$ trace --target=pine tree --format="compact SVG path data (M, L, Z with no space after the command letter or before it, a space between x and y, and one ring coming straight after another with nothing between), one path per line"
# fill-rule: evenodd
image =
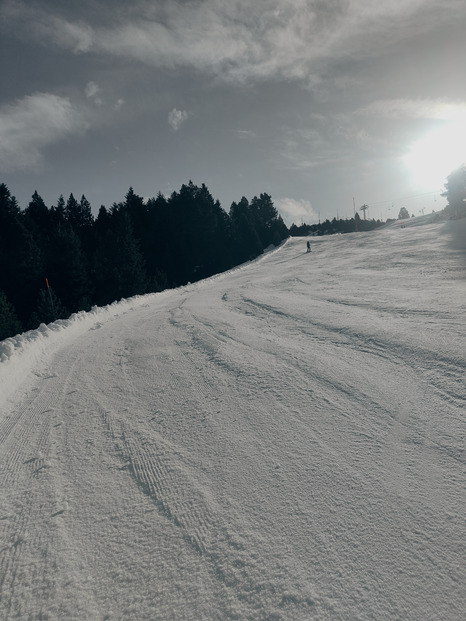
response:
M99 236L98 242L93 261L93 268L92 272L95 290L95 299L99 305L107 304L119 299L130 297L137 294L144 294L147 290L147 278L145 270L144 260L134 236L130 219L128 214L122 205L114 205L108 217L108 225ZM97 221L104 217L102 210Z
M173 261L175 280L180 284L200 279L220 271L231 265L229 254L229 218L221 207L219 202L214 200L204 183L201 187L195 186L191 180L187 185L183 185L178 193L174 192L168 201L170 220L170 227L172 231Z
M233 259L235 264L250 260L258 256L263 250L263 245L256 229L256 219L250 207L248 200L243 196L239 203L233 202L230 208L230 215L233 239Z
M66 203L65 210L65 216L67 220L73 228L79 228L79 204L72 193L71 193Z
M16 198L12 196L6 184L2 183L0 186L0 223L11 221L20 216L20 210Z
M288 236L288 230L277 210L274 205L271 196L265 193L261 193L259 198L255 197L251 200L250 208L254 218L255 226L258 235L261 241L263 250L271 244L277 245Z
M74 231L78 234L84 229L89 229L93 223L93 218L90 204L83 194L79 203L71 193L66 203L64 214L69 223L72 227Z
M55 218L56 221L59 222L65 219L66 219L66 206L63 194L60 194L59 198L58 198L56 206L52 206L52 213L54 214Z
M43 267L43 259L39 246L31 233L26 226L25 216L21 213L16 200L10 193L6 185L1 183L0 189L0 289L4 292L8 299L13 305L20 321L24 324L29 316L34 303L34 293L37 289Z
M52 287L48 287L47 289L43 288L39 291L36 308L29 321L29 329L36 329L41 323L48 324L57 320L58 319L66 319L70 314L62 304Z
M120 208L128 214L131 224L133 234L139 245L141 245L147 234L147 209L143 199L135 193L132 187L130 187L125 197L125 201L120 204Z
M32 196L31 200L26 208L24 213L26 222L30 225L31 228L39 233L39 234L47 228L49 221L49 211L41 196L35 191Z
M399 212L398 216L398 220L401 220L409 218L409 213L405 207L402 207Z
M20 332L22 327L13 307L2 290L0 292L0 341L17 334Z
M92 209L90 204L84 194L81 197L79 205L79 213L80 223L79 221L80 228L88 228L93 225L94 219L92 213Z
M57 227L52 232L47 261L46 274L53 286L56 293L63 302L64 306L71 312L90 309L92 302L92 292L89 282L86 266L86 258L83 252L81 243L79 238L67 221L56 223Z
M149 199L146 206L147 214L147 223L145 235L141 240L141 250L143 254L146 265L147 274L149 279L149 291L159 291L168 287L170 283L168 274L171 270L173 259L171 252L171 238L172 238L168 203L164 196L159 192L156 198Z
M461 218L466 216L466 164L463 164L448 175L446 184L445 185L445 192L441 195L447 198L448 205L445 210L449 217L453 219Z

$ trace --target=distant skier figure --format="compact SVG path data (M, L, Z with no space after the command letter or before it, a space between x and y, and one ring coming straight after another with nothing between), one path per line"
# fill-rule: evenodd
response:
M307 253L311 252L311 248L310 241L307 241Z

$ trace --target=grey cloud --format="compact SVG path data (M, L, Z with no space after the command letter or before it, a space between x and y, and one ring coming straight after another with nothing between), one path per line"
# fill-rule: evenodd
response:
M288 226L293 223L300 224L301 220L309 224L317 220L318 215L314 210L309 200L284 197L279 199L274 199L274 204L280 212L285 222Z
M369 136L366 130L358 125L353 123L349 117L343 115L323 114L313 114L297 127L282 127L277 136L276 152L280 154L290 169L301 170L307 170L349 160L354 156L354 151L356 147L366 150L372 150L373 137Z
M85 94L88 99L92 101L97 105L102 105L103 101L101 95L103 91L101 87L93 81L91 81L86 84L85 90Z
M47 5L40 7L40 2L32 6L17 0L7 0L0 8L0 21L4 29L14 29L18 36L29 41L34 41L45 46L56 45L64 49L70 49L74 52L83 53L90 51L94 41L95 31L92 26L79 19L74 20L68 20L52 12L54 10ZM56 10L60 10L57 5Z
M361 109L358 113L362 115L376 116L385 118L402 119L411 119L415 118L424 119L453 121L466 120L466 101L460 102L449 101L441 99L406 99L398 98L396 99L391 99L375 101Z
M36 166L41 162L43 149L67 136L84 130L87 126L85 119L72 105L69 99L48 93L35 93L0 109L0 167L7 172Z
M178 131L181 126L188 118L188 112L184 110L180 110L173 108L168 115L168 122L174 131Z
M404 37L407 29L428 29L429 25L460 5L460 0L445 0L439 10L437 0L394 0L384 3L374 0L339 0L331 3L320 0L257 0L253 3L247 0L206 0L197 2L133 3L125 10L111 11L106 25L98 25L40 10L32 10L22 3L7 2L2 12L3 19L14 20L20 30L25 28L44 43L50 42L78 53L101 53L133 59L158 67L192 67L224 79L242 81L252 79L276 77L301 80L313 84L325 63L353 55L359 55L394 44Z
M102 89L95 83L95 82L92 81L88 82L85 88L85 93L88 98L93 98L98 94L100 93Z

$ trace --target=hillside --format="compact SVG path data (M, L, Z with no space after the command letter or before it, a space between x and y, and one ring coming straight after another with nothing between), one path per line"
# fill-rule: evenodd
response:
M458 620L466 609L465 386L465 269L462 256L445 225L432 225L312 239L312 254L306 254L305 239L294 238L249 264L186 287L123 301L0 343L0 619L264 619L363 619Z

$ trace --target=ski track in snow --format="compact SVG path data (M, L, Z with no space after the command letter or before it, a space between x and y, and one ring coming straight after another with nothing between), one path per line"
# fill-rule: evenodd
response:
M193 285L120 302L0 343L0 619L66 619L259 619L263 620L352 619L459 620L466 609L465 321L466 285L464 260L444 224L313 239L311 255L306 253L304 239L293 239L251 263Z

